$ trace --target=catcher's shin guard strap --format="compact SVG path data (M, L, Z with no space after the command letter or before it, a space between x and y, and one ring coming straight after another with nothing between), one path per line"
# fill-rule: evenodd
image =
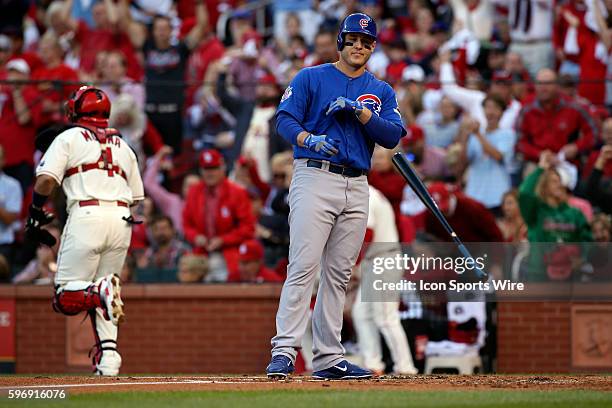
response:
M95 344L92 347L89 351L88 356L92 358L92 362L94 373L97 369L97 366L100 362L102 355L104 351L114 351L118 353L116 346L117 344L115 340L109 340L105 340L99 341Z
M88 356L92 358L92 365L93 373L100 375L108 375L110 371L112 375L117 375L121 362L121 357L117 349L117 344L115 339L108 339L101 340L100 335L105 335L104 331L98 327L98 315L95 309L88 311L96 343L92 347L89 351ZM115 355L107 356L105 357L111 359L110 363L107 359L106 363L102 363L102 359L105 351L115 352ZM111 324L110 322L106 322L107 324Z
M53 308L56 312L71 316L71 315L75 315L83 311L88 311L101 306L100 296L96 289L96 285L89 283L88 287L84 288L72 287L73 285L68 284L62 289L56 292L53 301Z

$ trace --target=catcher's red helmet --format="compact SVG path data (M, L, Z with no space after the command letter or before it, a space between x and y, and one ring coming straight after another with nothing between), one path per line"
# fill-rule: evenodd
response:
M109 98L103 91L97 88L89 86L82 86L77 90L65 104L66 115L70 121L76 123L83 122L102 127L108 126L108 119L110 115L111 105Z

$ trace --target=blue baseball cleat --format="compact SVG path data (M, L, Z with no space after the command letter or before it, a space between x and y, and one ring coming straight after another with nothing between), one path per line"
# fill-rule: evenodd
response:
M283 379L287 377L287 376L295 370L294 365L289 357L282 355L277 355L272 357L272 359L266 369L267 377L273 379Z
M343 360L335 365L326 369L313 372L313 378L318 379L340 380L347 379L365 379L370 378L374 375L370 370L364 369L356 365L350 363L346 360Z

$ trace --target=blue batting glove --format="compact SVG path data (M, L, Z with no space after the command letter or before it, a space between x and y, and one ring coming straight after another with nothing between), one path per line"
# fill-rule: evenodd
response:
M326 135L317 135L309 134L304 140L304 146L310 150L314 152L322 154L328 157L335 156L338 152L339 142L331 138Z
M352 112L359 116L363 109L363 104L358 101L354 101L344 97L339 97L331 103L326 113L326 115L334 114L340 111L345 111Z

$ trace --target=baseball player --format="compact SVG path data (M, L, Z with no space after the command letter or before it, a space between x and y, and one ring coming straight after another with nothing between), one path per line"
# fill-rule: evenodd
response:
M53 217L43 209L48 197L58 185L62 185L67 199L68 218L62 234L55 284L54 310L65 315L75 315L83 311L89 313L96 341L93 358L94 372L100 375L118 375L122 359L116 349L117 327L124 317L119 277L115 274L121 270L130 243L132 218L129 207L145 197L135 154L115 129L107 128L111 105L108 96L98 89L84 86L80 88L66 104L67 119L75 124L57 136L48 148L37 167L33 198L26 224L26 237L51 246L56 240L40 227L50 222Z
M313 337L313 377L326 379L369 378L372 373L346 361L340 337L346 287L364 237L368 213L368 185L366 176L375 144L392 149L405 133L394 92L388 84L379 80L364 69L376 45L376 24L367 14L355 13L344 18L337 39L339 62L306 68L299 72L284 93L277 112L277 132L294 145L294 173L289 192L290 245L287 278L283 288L276 320L277 334L272 340L272 359L266 370L270 378L284 378L293 371L296 355L306 328L309 305L315 276L320 272L321 277L312 319Z
M418 370L414 366L406 335L400 321L399 308L399 292L396 292L395 299L386 298L384 302L379 301L367 302L362 300L363 285L359 287L352 311L353 322L357 332L360 351L364 359L364 365L375 373L383 375L385 366L382 360L382 347L380 341L380 334L382 334L389 349L394 363L393 372L397 374L417 374ZM395 222L394 211L388 199L379 191L370 186L369 199L369 212L366 237L372 235L371 242L375 244L368 247L362 261L363 271L367 273L372 270L372 260L376 257L392 257L401 251L399 244L399 236ZM404 270L386 271L387 279L392 273L391 282L398 282L402 277ZM365 284L362 279L361 285Z

